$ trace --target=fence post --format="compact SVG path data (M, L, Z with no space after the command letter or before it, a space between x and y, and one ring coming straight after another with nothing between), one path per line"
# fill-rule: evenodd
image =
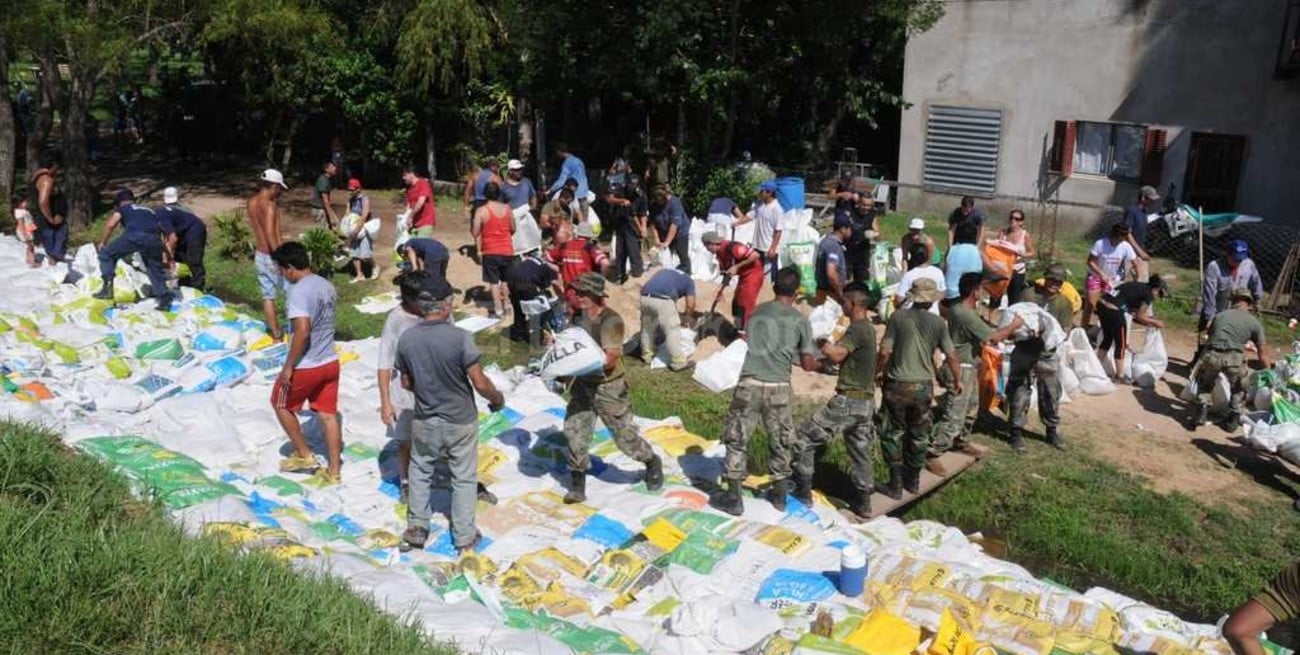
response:
M1204 260L1205 256L1204 247L1204 221L1203 206L1198 206L1197 209L1198 214L1196 218L1198 229L1198 259L1199 263L1198 274L1198 279L1200 283L1197 289L1197 298L1201 297L1204 288L1205 274L1205 264Z

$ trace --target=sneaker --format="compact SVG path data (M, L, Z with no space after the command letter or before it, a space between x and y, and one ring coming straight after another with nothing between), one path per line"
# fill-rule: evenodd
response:
M336 473L331 473L325 468L319 468L314 472L313 477L318 483L320 487L334 486L341 483L341 475Z
M429 534L428 528L416 526L409 526L402 535L402 540L399 549L402 552L407 552L411 550L421 550L425 547Z
M477 489L477 500L491 505L496 505L498 502L498 498L483 484L479 482Z
M280 460L280 472L309 474L321 469L320 463L313 457L305 457L291 456Z
M375 280L379 279L382 270L380 266L376 265L372 267L371 274L365 279L371 280Z
M349 279L349 284L356 284L362 281L363 281L364 278L360 277L353 277Z
M482 542L482 534L476 531L473 540L466 546L456 548L458 556L463 556L467 553L471 552Z

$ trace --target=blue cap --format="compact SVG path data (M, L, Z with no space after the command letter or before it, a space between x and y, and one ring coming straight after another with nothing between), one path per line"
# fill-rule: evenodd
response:
M129 188L122 188L117 190L114 196L115 204L121 204L125 202L129 202L135 199L134 193Z
M758 187L759 191L765 191L771 193L776 193L777 189L777 186L774 180L768 180L761 183Z
M1236 256L1243 257L1248 255L1249 251L1247 243L1243 240L1233 240L1230 244L1230 252Z
M841 215L836 216L833 222L833 229L839 229L847 227L851 228L854 226L852 221L849 216L841 214Z

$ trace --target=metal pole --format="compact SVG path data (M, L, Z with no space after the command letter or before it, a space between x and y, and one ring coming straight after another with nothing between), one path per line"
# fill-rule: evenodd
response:
M1203 207L1198 205L1197 211L1198 237L1199 278L1200 282L1198 296L1204 295L1199 290L1204 290L1205 272L1204 230L1203 211ZM1215 298L1211 302L1218 302Z

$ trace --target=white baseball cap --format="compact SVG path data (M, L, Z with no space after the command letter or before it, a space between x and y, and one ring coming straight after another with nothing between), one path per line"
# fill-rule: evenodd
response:
M524 168L523 164L520 160L514 159L510 159L507 164L507 170L520 170Z
M173 204L178 202L179 195L178 190L174 187L168 187L163 190L163 200L165 204Z
M261 181L275 184L279 184L282 188L287 189L288 188L284 181L284 178L281 172L275 169L266 169L261 176Z
M925 226L923 219L919 217L913 217L909 220L908 227L909 230L923 230Z

